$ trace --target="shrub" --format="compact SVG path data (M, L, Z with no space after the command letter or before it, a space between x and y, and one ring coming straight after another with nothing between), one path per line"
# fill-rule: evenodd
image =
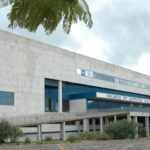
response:
M80 135L80 139L83 140L95 140L97 135L96 133L86 131L86 132L81 133Z
M7 138L9 138L9 137L11 133L11 126L8 121L4 120L3 119L0 123L0 143L4 143Z
M79 139L75 136L76 135L70 134L67 139L67 141L72 142L74 142L78 140Z
M110 135L106 134L101 134L90 132L86 132L88 131L81 133L80 135L80 139L83 140L108 140L112 139Z
M36 141L35 143L37 144L35 145L39 145L44 143L41 141Z
M99 134L96 136L96 140L111 140L112 139L111 136L110 136L106 134Z
M45 141L50 142L52 141L52 137L48 136L46 138L45 136Z
M23 136L23 134L22 130L19 130L21 129L17 126L11 126L10 129L11 130L10 134L10 138L11 142L16 142L19 137Z
M19 145L23 142L18 141L14 142L17 144L15 145Z
M31 139L27 137L26 136L24 143L25 144L31 144Z
M15 141L24 134L22 132L19 128L19 127L12 125L7 121L6 120L2 120L1 122L0 120L0 143L4 143L6 139L11 138L9 139L13 142L17 142Z
M138 136L140 137L144 137L146 132L145 129L142 124L138 124Z
M117 122L113 122L108 125L104 128L104 132L114 139L125 139L129 138L130 139L135 137L136 131L136 127L138 127L138 124L132 121L122 120L121 120Z

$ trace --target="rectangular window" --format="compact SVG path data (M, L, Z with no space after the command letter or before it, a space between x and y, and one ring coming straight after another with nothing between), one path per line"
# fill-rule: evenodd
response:
M101 75L100 73L97 73L97 78L101 80L102 80Z
M119 83L119 78L115 77L115 83Z
M94 72L93 73L93 78L98 79L98 73Z
M76 125L76 121L68 121L67 120L66 125Z
M122 84L133 87L146 89L150 90L150 85L143 84L141 83L135 82L120 78L104 74L91 71L87 70L79 69L77 69L77 74L79 75L88 77L102 80L113 82L117 83Z
M81 70L81 75L84 76L85 76L85 70Z
M0 91L0 105L14 105L14 92L8 92Z
M94 72L90 71L90 77L93 78L93 73Z
M134 86L134 82L130 81L130 86Z
M129 81L127 80L125 80L125 85L129 85Z
M77 74L80 75L81 75L81 69L77 69Z
M144 84L143 83L142 88L146 89L144 88L146 88Z
M90 77L90 72L86 70L85 72L85 76Z

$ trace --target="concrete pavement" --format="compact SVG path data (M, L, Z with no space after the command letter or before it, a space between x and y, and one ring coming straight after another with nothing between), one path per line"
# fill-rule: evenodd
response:
M75 143L71 143L57 144L52 144L34 145L28 145L10 146L0 146L0 150L150 150L150 139L131 140L130 140L131 139L127 140L117 140L105 141L91 142Z

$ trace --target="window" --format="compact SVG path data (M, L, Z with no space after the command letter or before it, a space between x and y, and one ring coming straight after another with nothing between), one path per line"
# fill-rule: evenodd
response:
M115 77L115 83L119 83L119 78Z
M14 105L14 94L15 93L11 92L0 91L0 105Z
M81 75L81 69L77 69L77 74L80 75Z
M120 78L111 76L109 75L104 74L91 71L87 70L81 69L78 68L77 70L77 74L79 75L88 77L97 79L101 80L110 81L108 82L113 82L117 83L122 84L133 87L146 89L149 90L150 90L150 85L143 84L141 83L135 82Z
M81 70L81 76L85 76L85 70Z
M68 121L67 120L66 125L76 125L76 121Z

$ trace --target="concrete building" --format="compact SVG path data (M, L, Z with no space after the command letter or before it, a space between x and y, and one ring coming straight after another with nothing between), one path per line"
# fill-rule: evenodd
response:
M33 115L50 114L50 115L63 113L61 112L70 113L78 113L85 114L98 112L101 116L94 118L92 117L80 119L68 120L66 128L68 133L77 131L79 126L83 126L81 130L91 130L95 131L99 129L102 133L103 127L103 119L106 125L111 120L117 121L115 113L127 112L125 116L129 119L133 119L137 122L143 122L146 128L146 135L149 135L150 92L150 76L145 75L131 70L108 63L92 58L45 44L12 34L4 31L0 31L0 107L0 118L16 117L20 116ZM45 124L43 129L46 134L53 134L54 137L59 131L60 125L53 125L49 126ZM64 132L65 122L61 121L61 125L63 140L65 135ZM34 129L24 129L25 132L29 134L35 133ZM103 118L101 114L104 113L113 113L114 115L107 115ZM38 132L42 127L38 125ZM37 138L41 138L39 134Z

